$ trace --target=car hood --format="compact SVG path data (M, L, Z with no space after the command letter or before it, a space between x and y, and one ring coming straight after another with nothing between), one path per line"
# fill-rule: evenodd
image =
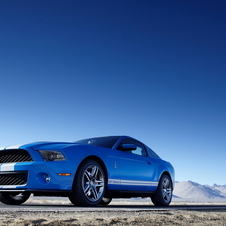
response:
M35 143L23 144L17 145L5 147L4 149L6 150L9 149L25 149L30 148L34 150L57 150L65 148L76 145L76 146L80 144L78 144L70 142L33 142Z

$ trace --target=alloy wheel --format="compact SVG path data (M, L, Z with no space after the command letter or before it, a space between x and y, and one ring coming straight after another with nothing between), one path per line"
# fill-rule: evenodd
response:
M163 199L167 202L169 202L171 200L172 196L172 189L170 180L166 177L165 177L162 183L162 193Z
M88 200L93 202L96 201L102 197L104 190L104 173L103 173L101 168L100 168L96 165L90 165L85 169L82 180L82 188L85 195Z

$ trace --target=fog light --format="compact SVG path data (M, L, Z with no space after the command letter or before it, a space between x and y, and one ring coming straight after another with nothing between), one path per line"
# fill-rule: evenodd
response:
M49 183L51 180L51 178L49 174L42 172L41 172L36 175L36 179L39 183L44 184Z
M44 176L46 183L49 183L51 179L49 175L48 174L44 175Z

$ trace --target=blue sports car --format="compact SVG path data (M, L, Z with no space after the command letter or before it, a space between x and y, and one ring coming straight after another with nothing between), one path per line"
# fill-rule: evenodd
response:
M89 206L106 205L110 203L113 198L150 197L155 206L167 206L171 203L174 178L174 169L170 163L163 160L152 150L148 146L133 138L126 136L107 136L80 140L73 142L39 142L16 146L12 146L6 147L0 150L0 201L5 204L18 205L23 203L29 198L30 194L37 196L61 196L68 197L73 204L77 206Z

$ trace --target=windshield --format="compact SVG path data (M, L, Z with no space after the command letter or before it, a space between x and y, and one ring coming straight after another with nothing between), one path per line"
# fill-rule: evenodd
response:
M76 143L83 144L92 145L108 148L112 148L116 142L120 137L121 136L110 136L106 137L100 137L85 139L76 141Z

